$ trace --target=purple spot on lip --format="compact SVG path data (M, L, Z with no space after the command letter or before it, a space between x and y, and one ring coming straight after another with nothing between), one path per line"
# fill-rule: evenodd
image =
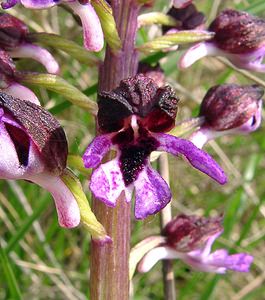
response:
M117 134L112 140L113 144L117 144L121 153L119 160L120 167L125 185L126 187L136 180L138 175L143 169L146 164L148 157L152 151L156 150L159 145L158 141L154 138L148 134L148 132L143 128L139 128L139 135L135 141L134 138L134 133L132 128L128 128L128 129L124 131Z

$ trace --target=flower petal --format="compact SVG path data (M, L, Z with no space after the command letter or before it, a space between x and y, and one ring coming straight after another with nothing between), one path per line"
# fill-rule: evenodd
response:
M26 100L36 104L39 105L40 105L40 103L37 97L31 90L24 86L19 84L20 83L13 83L3 90L2 88L2 91L9 95L10 95L13 97L18 98L22 100Z
M160 246L162 247L158 247L154 248L147 253L142 259L138 265L137 270L142 273L148 272L159 260L166 259L176 259L178 258L182 255L173 249L173 248L165 246Z
M200 59L206 56L215 56L220 55L224 53L224 51L220 51L213 43L206 42L202 42L202 43L197 44L188 49L181 57L178 63L180 69L184 69L187 68Z
M99 51L103 48L104 44L104 38L103 33L99 19L93 7L89 2L86 4L81 4L77 1L72 1L74 2L67 2L67 4L80 18L82 23L83 29L84 45L86 49L93 51Z
M42 47L30 44L22 44L22 45L18 47L13 50L8 52L11 57L18 58L23 57L27 58L31 58L39 62L46 68L49 73L54 74L58 74L59 72L59 66L55 59L54 58L50 53L50 52L43 48Z
M160 145L156 150L165 151L175 155L181 154L185 156L192 166L211 177L215 180L221 184L225 184L227 180L223 170L221 168L207 153L202 150L198 148L191 142L187 140L182 139L166 134L153 134L155 138L159 141Z
M136 199L135 200L135 219L143 219L149 215L154 214L158 212L168 204L171 198L171 193L169 188L167 184L161 176L154 170L151 167L147 166L139 174L137 180L134 182Z
M110 149L112 144L111 141L110 135L106 134L107 135L101 135L94 138L87 148L83 156L83 158L84 164L86 168L94 168L99 164Z
M56 208L57 209L58 219L60 226L68 228L72 228L78 226L80 222L80 213L79 208L75 199L73 195L65 184L60 177L54 176L48 173L42 173L40 174L33 174L25 178L39 185L49 191L52 195L54 199Z
M125 191L125 196L128 203L131 200L132 186L125 187L122 175L120 168L118 159L114 159L101 165L95 170L93 172L91 177L90 188L93 193L95 197L104 202L106 205L114 207L118 198L123 191Z
M21 4L27 8L34 9L43 9L51 7L59 3L57 2L59 1L49 0L20 0Z
M253 260L253 258L251 255L243 253L234 254L232 255L228 255L227 251L223 249L219 249L211 254L208 258L207 261L212 265L218 267L218 269L221 268L232 270L239 272L248 272L251 264Z

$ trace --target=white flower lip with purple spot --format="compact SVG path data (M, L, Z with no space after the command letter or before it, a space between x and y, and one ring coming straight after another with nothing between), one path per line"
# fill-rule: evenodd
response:
M167 184L156 171L152 169L149 160L150 153L155 150L168 152L176 156L180 154L184 155L192 166L208 175L221 184L226 183L226 177L223 171L209 155L195 146L191 142L163 133L168 131L174 127L178 101L172 89L168 86L162 88L157 86L153 80L140 73L135 76L121 81L120 86L110 92L103 92L99 94L98 126L102 134L95 138L88 147L83 156L84 165L88 168L95 168L91 177L90 188L96 198L102 201L107 205L114 207L120 195L124 192L126 201L130 202L133 189L135 189L135 219L142 219L158 212L169 203L172 195ZM100 164L103 158L111 149L116 151L116 158L106 163Z
M262 62L265 55L265 20L251 15L246 12L237 11L228 8L219 14L209 27L209 31L214 32L215 34L212 40L194 45L183 54L179 62L179 67L185 69L201 58L207 56L223 56L230 60L236 67L258 72L265 72L265 66Z
M166 242L152 249L143 257L138 266L138 272L148 272L160 259L180 259L195 270L205 272L218 273L222 274L229 270L240 272L248 272L253 259L251 255L245 253L241 253L229 255L227 250L223 249L219 249L211 253L211 248L215 240L222 234L223 230L221 223L222 219L221 217L211 218L206 218L195 216L179 215L169 222L165 228L163 233L166 239Z

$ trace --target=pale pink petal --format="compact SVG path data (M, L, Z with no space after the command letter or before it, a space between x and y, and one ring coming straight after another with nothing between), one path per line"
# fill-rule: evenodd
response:
M82 23L83 31L84 45L86 49L93 51L99 51L103 48L104 44L104 38L102 29L99 18L98 17L93 7L89 2L86 4L81 4L77 1L72 1L74 2L67 2L67 4L80 18Z
M80 222L80 213L79 208L75 199L71 192L65 184L60 177L47 173L43 173L39 174L33 174L25 178L39 185L50 192L53 197L57 211L58 219L60 226L68 228L72 228L78 226Z
M30 58L35 60L39 62L47 69L48 73L54 74L58 74L59 72L59 66L58 64L52 55L45 49L39 46L31 44L22 44L22 45L18 47L13 50L8 52L11 57L18 58Z
M154 170L149 166L145 166L143 170L139 174L134 184L135 190L135 219L143 219L150 215L154 214L158 212L168 204L171 199L171 193L169 188L167 184L161 176Z
M39 105L40 105L40 103L37 97L31 90L24 86L14 82L15 83L10 84L7 88L1 90L4 92L9 95L14 96L12 97L18 98L22 100L26 100L36 104Z
M142 259L138 265L137 270L142 273L148 272L159 260L170 259L176 259L180 258L181 254L174 250L173 248L165 246L160 246L162 247L158 247L154 248L147 253Z
M200 59L206 56L213 56L222 55L224 51L220 51L213 43L203 42L198 44L197 44L187 50L181 57L179 61L178 65L180 69L184 69L187 68Z
M173 6L177 8L183 8L187 6L192 3L192 0L173 0Z
M27 8L34 9L43 9L51 7L58 4L58 1L50 0L20 0L21 4Z

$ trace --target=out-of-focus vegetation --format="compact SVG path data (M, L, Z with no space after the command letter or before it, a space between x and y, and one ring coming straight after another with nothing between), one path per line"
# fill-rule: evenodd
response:
M214 247L224 247L233 251L248 252L255 257L250 273L237 273L229 272L225 275L217 275L195 272L179 261L175 261L174 268L178 299L202 299L235 300L264 299L265 291L265 239L265 169L265 129L263 124L257 132L244 136L227 136L210 143L205 149L217 160L227 173L229 180L225 186L219 186L204 175L194 170L183 159L170 157L170 182L173 193L173 215L184 213L211 216L224 213L224 233ZM47 192L28 182L0 180L0 241L1 245L0 258L0 299L16 299L20 292L25 299L89 299L89 257L90 237L82 227L70 231L59 227L53 201ZM200 101L211 86L224 83L250 84L255 83L247 74L243 74L229 67L222 61L217 58L204 58L185 71L178 71L177 61L181 51L169 53L159 60L167 76L167 82L175 88L180 100L177 122L197 115ZM81 109L67 104L63 98L52 92L33 87L42 104L56 115L66 131L69 143L70 153L81 156L94 134L95 128L94 118ZM71 15L59 7L41 11L31 11L21 7L17 7L8 11L26 22L33 31L43 31L57 33L82 45L81 29ZM61 66L61 76L91 96L96 101L95 88L88 89L97 82L97 68L82 65L62 52L53 50ZM138 300L152 299L159 300L163 298L161 263L147 274L136 274L133 280L133 299ZM265 18L265 2L260 0L245 0L223 1L197 0L195 5L207 15L208 23L214 18L217 12L228 7L247 11ZM148 235L159 233L159 221L157 216L141 222L133 221L132 234L132 246ZM141 43L153 37L159 27L153 26L139 31L137 43ZM44 70L36 63L27 59L16 62L20 70ZM89 200L88 179L73 168L82 181ZM166 11L165 1L160 0L155 5L155 9ZM265 78L263 74L251 73L257 77L265 89Z

